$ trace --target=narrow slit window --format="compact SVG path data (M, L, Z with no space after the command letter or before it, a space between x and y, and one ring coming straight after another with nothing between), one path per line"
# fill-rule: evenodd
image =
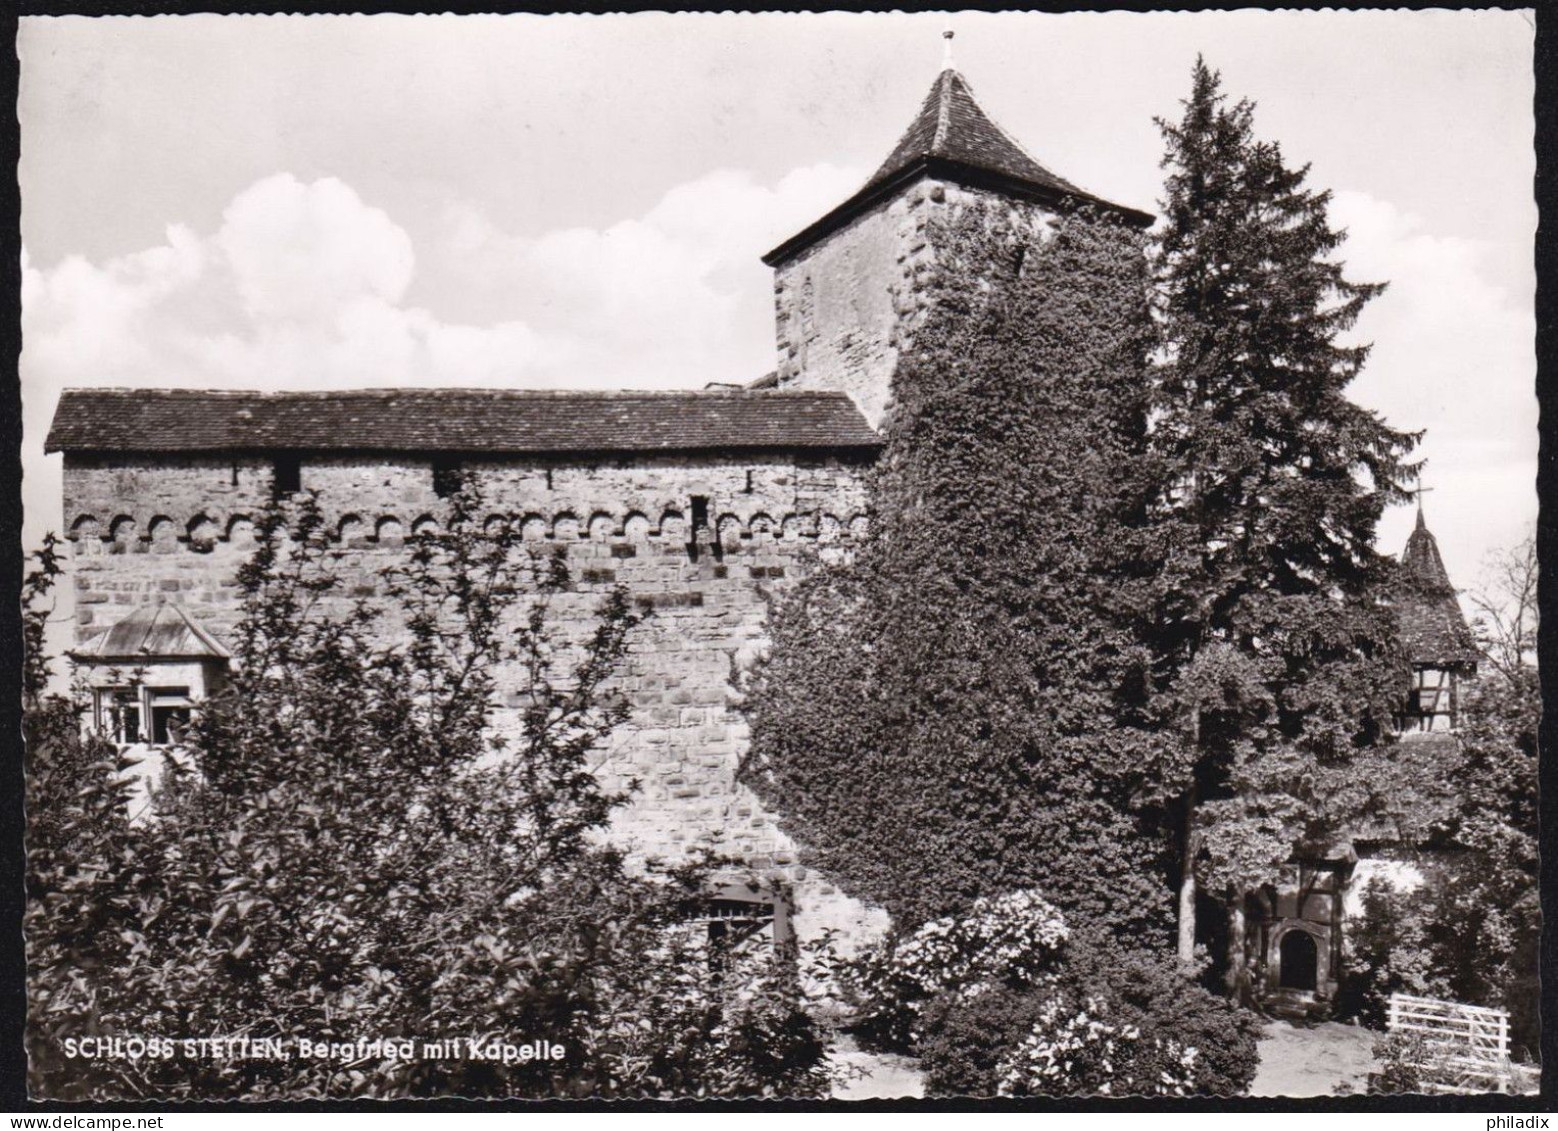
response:
M691 528L694 532L701 529L707 529L709 525L709 501L707 496L691 496Z
M273 488L275 496L279 498L299 492L301 488L301 462L298 456L285 455L275 458Z
M432 468L433 491L438 498L447 498L457 493L461 486L463 475L463 466L460 461L449 459L434 460Z

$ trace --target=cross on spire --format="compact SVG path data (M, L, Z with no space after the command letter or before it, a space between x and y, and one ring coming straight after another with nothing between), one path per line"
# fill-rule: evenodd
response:
M1435 489L1431 487L1426 487L1421 484L1421 476L1416 479L1417 485L1409 493L1415 495L1417 507L1417 528L1422 528L1425 526L1422 495Z

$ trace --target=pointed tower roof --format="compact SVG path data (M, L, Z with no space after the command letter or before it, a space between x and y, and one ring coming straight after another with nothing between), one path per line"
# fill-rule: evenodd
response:
M1445 666L1474 665L1479 657L1475 641L1467 625L1435 539L1427 527L1420 504L1415 529L1409 538L1401 558L1403 584L1397 605L1403 643L1412 663Z
M867 188L890 178L921 159L935 157L998 173L1073 196L1084 197L1091 195L1043 167L987 116L976 101L966 78L951 67L942 71L927 96L917 117L867 184Z
M1104 200L1074 185L1037 162L979 106L965 77L949 65L941 71L912 123L886 159L858 193L762 258L770 267L782 263L922 176L931 176L1056 206L1067 200L1091 203L1141 228L1153 223L1151 214Z
M1407 542L1401 558L1401 562L1413 585L1426 592L1454 592L1434 536L1427 528L1421 504L1418 509L1415 528Z

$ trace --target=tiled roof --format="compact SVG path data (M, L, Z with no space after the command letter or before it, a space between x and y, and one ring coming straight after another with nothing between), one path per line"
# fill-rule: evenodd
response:
M231 654L180 605L142 605L132 611L78 655L83 659L127 661L152 658L175 659L205 658L226 659Z
M899 185L922 175L932 175L1008 193L1057 203L1066 198L1094 204L1143 228L1152 222L1151 214L1113 203L1080 188L1042 166L987 116L975 99L966 78L950 67L941 72L917 115L890 154L857 194L763 257L770 266L784 262L892 193Z
M163 452L249 450L341 451L345 450L510 453L624 452L750 449L850 449L879 447L880 441L846 394L833 392L747 391L568 393L463 389L394 389L322 393L276 393L167 390L76 390L63 393L46 445L48 451L95 452Z
M1396 599L1403 643L1412 662L1420 664L1474 664L1479 656L1475 641L1466 623L1435 540L1419 511L1416 526L1402 555L1404 587Z
M937 157L1000 173L1068 195L1088 198L1089 194L1040 165L1000 128L993 123L977 103L964 76L949 68L941 73L923 103L920 112L883 164L867 182L868 187L887 180L920 158Z

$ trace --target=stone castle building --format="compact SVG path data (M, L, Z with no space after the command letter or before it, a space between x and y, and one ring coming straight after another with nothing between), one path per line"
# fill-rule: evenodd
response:
M565 552L576 583L560 610L583 621L607 587L622 584L656 616L643 627L622 683L634 706L596 770L612 782L642 783L618 822L618 835L644 854L674 854L707 837L785 879L799 931L867 928L883 920L807 872L770 814L736 778L748 733L733 699L732 666L748 663L763 640L767 594L783 591L821 555L846 551L866 520L862 475L880 448L878 428L891 408L893 367L927 310L934 215L975 203L995 206L1040 237L1061 210L1079 202L1143 228L1153 217L1089 194L1040 165L984 113L959 72L946 68L888 158L857 193L763 257L773 269L778 365L758 381L676 393L556 393L455 389L392 389L335 393L66 390L46 445L64 454L63 521L69 537L77 607L77 657L94 690L97 725L125 742L167 743L192 704L221 684L238 607L235 575L258 515L275 498L312 490L337 537L345 600L373 596L408 534L439 521L444 498L464 471L479 480L491 517ZM1425 657L1421 670L1455 674L1463 656ZM1283 904L1273 918L1298 925L1310 912ZM133 686L120 675L132 665L144 673ZM1280 959L1282 929L1268 943Z

